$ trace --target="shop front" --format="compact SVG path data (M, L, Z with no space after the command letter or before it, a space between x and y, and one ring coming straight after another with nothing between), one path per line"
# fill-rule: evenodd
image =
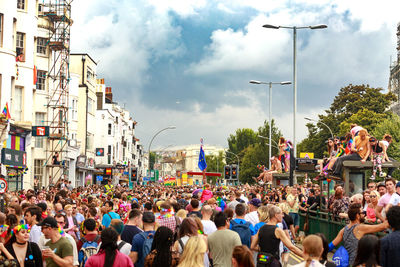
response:
M8 184L8 191L14 191L23 189L23 180L26 169L26 152L22 151L5 148L1 149L1 158L2 170L5 170L5 178Z
M92 158L86 159L88 158L84 155L80 155L77 159L76 164L76 174L77 184L84 186L93 184L93 179L95 170L94 165L94 161Z
M116 184L127 185L128 185L129 181L129 168L127 165L117 164L113 170L113 180Z
M105 164L98 164L100 165L95 165L95 170L93 179L93 183L96 184L100 185L104 185L108 183L108 180L113 178L113 165Z

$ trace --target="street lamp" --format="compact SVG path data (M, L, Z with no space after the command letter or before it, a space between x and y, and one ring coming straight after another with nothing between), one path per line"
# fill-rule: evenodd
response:
M148 165L149 163L148 170L150 178L151 176L151 168L150 164L151 162L150 151L151 145L155 137L165 130L176 129L176 126L169 126L160 130L155 134L154 135L151 140L149 144L148 153L149 157L149 161Z
M320 123L326 127L330 132L332 138L333 140L334 136L333 133L331 129L328 125L321 121L317 121L313 119L306 117L304 117L305 120L314 122L319 123Z
M272 111L272 84L288 85L291 84L291 81L273 82L265 82L253 80L251 80L250 83L253 84L268 84L269 86L269 158L271 158L272 148L271 150L272 131L272 119L271 115ZM269 159L269 168L271 168L271 163Z
M264 136L258 135L259 138L265 139L269 139L269 138ZM272 142L277 146L279 146L277 142L276 141L272 139Z
M297 30L300 29L312 29L310 30L319 29L324 29L328 27L328 26L324 24L320 24L309 26L300 26L302 27L294 26L279 26L268 24L266 24L262 27L269 29L281 29L279 28L292 29L293 31L293 147L294 157L296 157L296 123L297 101L297 76L296 57L297 59L296 50L296 40Z

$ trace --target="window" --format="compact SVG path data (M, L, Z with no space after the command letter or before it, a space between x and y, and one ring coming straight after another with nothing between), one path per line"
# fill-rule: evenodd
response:
M25 10L25 0L17 0L17 8L20 9Z
M46 86L45 88L46 80L46 75L47 75L46 71L38 70L37 71L37 78L36 89L39 90L45 90Z
M35 159L34 162L34 177L38 179L39 183L39 188L41 188L43 183L44 183L43 179L44 169L43 164L43 160Z
M24 62L25 60L24 54L25 54L24 46L25 34L20 32L17 32L16 39L16 45L17 61L21 61Z
M14 93L12 101L13 107L13 114L15 121L22 121L22 116L23 98L23 89L22 87L18 87L16 86L14 90Z
M38 126L44 126L45 124L45 113L40 112L36 112L35 115L35 125ZM38 148L43 148L43 138L45 137L35 137L35 147Z
M40 54L46 55L47 53L46 54L47 48L46 50L47 39L45 38L37 37L37 53Z
M86 78L89 83L91 83L92 79L94 79L94 74L92 70L88 67L87 70L87 76Z
M77 101L79 100L73 99L72 100L71 116L72 120L77 120Z
M112 150L111 152L112 148L111 145L108 145L107 158L107 164L111 164L111 158Z
M92 150L93 148L93 134L88 133L86 139L86 149L88 150Z
M110 122L108 125L108 135L111 135L112 131L112 125Z
M0 13L0 47L4 46L3 45L3 27L4 15Z
M88 98L88 113L93 113L94 104L94 100L90 98Z

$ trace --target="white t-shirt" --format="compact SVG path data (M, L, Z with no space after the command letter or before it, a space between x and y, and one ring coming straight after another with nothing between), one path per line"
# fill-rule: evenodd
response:
M400 195L396 193L393 193L389 201L389 204L394 205L392 206L397 206L400 202Z
M258 223L259 223L259 218L257 212L258 211L254 211L252 212L251 212L245 215L244 219L249 222L254 226Z
M217 230L216 226L214 222L210 220L201 220L204 230L204 234L209 235L213 233Z
M385 141L387 140L383 140L379 142L383 143L386 147L387 149L389 146L389 142Z
M41 229L41 227L37 225L33 225L35 226L32 226L30 231L29 240L31 242L33 242L39 245L39 241L42 234Z
M125 242L125 243L121 248L119 251L123 254L127 255L128 257L129 255L130 254L132 245L130 244ZM100 242L97 248L97 252L99 252L101 244L101 242ZM118 247L122 241L123 240L120 240L118 241L117 242Z

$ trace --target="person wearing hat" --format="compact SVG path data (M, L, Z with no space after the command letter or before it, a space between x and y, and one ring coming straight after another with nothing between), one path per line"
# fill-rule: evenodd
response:
M257 211L258 207L262 206L261 205L261 200L257 198L254 198L250 200L249 205L249 213L246 214L244 218L244 220L250 222L254 227L258 222L259 224L259 219Z
M144 260L147 255L142 254L143 248L146 244L144 243L152 242L155 232L155 217L154 213L150 212L144 212L142 218L143 224L143 228L144 232L137 234L133 237L132 243L132 247L129 256L134 264L135 267L144 267Z
M45 245L48 247L44 249L42 251L43 258L45 259L47 267L66 266L73 266L73 249L71 243L64 237L60 234L57 222L54 217L46 217L42 222L37 225L41 227L42 232L46 239L50 239Z
M387 211L393 206L399 206L400 202L400 182L397 182L396 185L396 192L393 194L392 195L389 201L389 203L386 207L386 211Z
M378 184L377 189L379 193L380 197L381 197L386 194L386 187L384 182L382 182Z

